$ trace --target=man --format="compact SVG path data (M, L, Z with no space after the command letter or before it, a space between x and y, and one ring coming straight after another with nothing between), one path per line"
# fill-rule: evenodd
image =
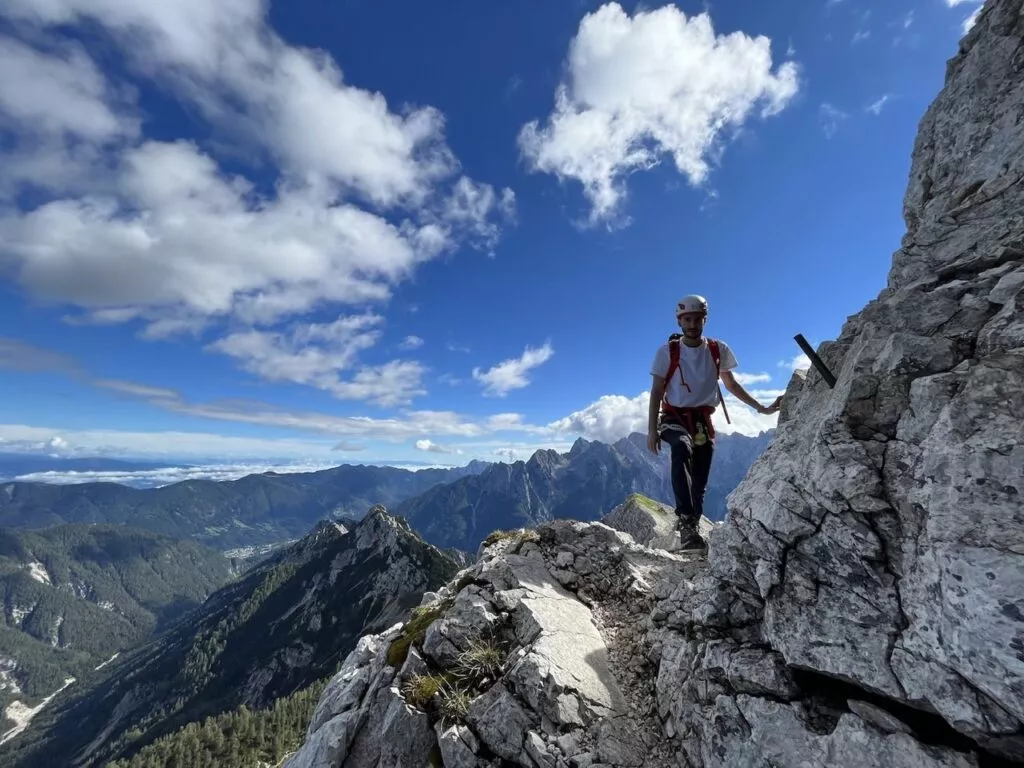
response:
M712 462L715 435L710 416L720 399L719 377L729 392L761 414L775 413L780 408L781 396L766 408L747 393L733 375L737 361L730 347L722 340L709 340L702 335L708 314L707 302L701 295L688 295L677 304L676 317L682 333L671 335L669 341L657 350L651 369L652 381L649 406L648 449L659 454L661 440L671 446L671 479L675 497L681 549L706 552L707 546L697 530L703 508L703 500Z

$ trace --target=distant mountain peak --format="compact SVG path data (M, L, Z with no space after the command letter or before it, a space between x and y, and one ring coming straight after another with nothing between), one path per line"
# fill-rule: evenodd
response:
M584 451L591 445L591 442L579 436L573 443L568 454L571 457L577 456Z

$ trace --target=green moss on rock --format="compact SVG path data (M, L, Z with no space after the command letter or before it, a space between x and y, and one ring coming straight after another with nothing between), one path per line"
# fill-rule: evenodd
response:
M654 514L663 515L667 515L666 508L658 502L640 493L632 493L625 500L626 504L635 504Z

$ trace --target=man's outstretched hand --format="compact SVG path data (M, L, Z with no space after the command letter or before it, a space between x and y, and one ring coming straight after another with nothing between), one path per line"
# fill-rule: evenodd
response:
M777 412L781 408L782 396L779 396L774 400L772 404L766 407L762 406L758 407L758 413L765 415L769 415Z

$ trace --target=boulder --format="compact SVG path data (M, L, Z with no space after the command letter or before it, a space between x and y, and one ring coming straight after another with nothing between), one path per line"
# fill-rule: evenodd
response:
M629 534L637 543L660 549L673 550L678 548L677 516L673 507L638 493L633 493L600 520L604 524ZM698 525L698 532L706 539L716 524L702 516Z

